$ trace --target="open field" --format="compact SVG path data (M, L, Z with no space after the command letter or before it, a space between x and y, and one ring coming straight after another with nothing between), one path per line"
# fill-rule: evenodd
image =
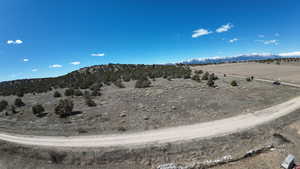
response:
M231 63L229 64L211 65L194 67L193 69L200 69L208 71L210 71L223 74L240 75L247 77L248 76L253 76L259 78L273 80L280 80L280 81L296 83L300 84L300 77L299 73L300 71L300 67L296 64L286 64L278 65L274 64L252 63Z
M275 105L288 100L300 94L300 90L296 88L285 86L275 86L268 83L255 81L247 82L243 79L239 79L230 77L225 78L220 76L220 79L215 81L217 88L207 87L206 81L198 82L188 79L174 79L171 81L164 79L158 79L152 82L152 87L143 89L136 89L133 82L125 83L126 88L118 88L114 86L107 86L102 89L102 95L93 98L97 105L96 107L89 107L85 105L83 96L78 97L76 96L69 97L74 103L74 110L82 113L62 119L57 116L54 112L54 108L60 99L52 97L54 91L35 95L27 94L22 98L26 106L16 109L20 113L7 115L2 111L0 122L1 130L22 133L40 135L81 135L119 133L141 131L169 127L191 124L216 120L253 112L259 110ZM38 103L44 105L47 113L46 117L39 118L33 115L31 107ZM0 100L5 99L12 105L16 97L12 96L0 97ZM239 86L233 87L229 84L233 80L238 80ZM63 93L64 89L59 91Z
M213 168L220 169L238 168L265 169L277 168L282 159L287 154L291 152L297 155L298 146L300 142L299 103L300 90L297 86L277 85L261 80L247 81L243 78L229 76L223 77L223 73L248 77L252 74L255 78L268 79L284 78L289 73L284 71L280 74L271 71L277 67L294 67L289 65L242 63L244 64L227 64L192 67L192 69L201 69L206 71L218 73L219 80L215 80L215 87L208 87L207 80L203 80L199 83L191 79L175 79L169 80L161 78L152 79L150 88L134 88L135 81L124 82L125 88L119 88L114 85L104 85L101 89L102 96L92 96L97 106L93 107L88 107L83 96L63 96L59 98L53 97L54 90L38 94L25 94L22 99L26 106L16 108L17 113L11 113L4 111L0 113L0 140L0 153L8 154L0 158L0 168L43 168L75 169L100 168L119 169L120 167L134 169L156 169L160 164L173 163L193 169ZM74 111L79 113L65 118L61 118L53 112L60 99L71 99L74 104ZM31 107L37 104L43 104L47 115L43 117L36 117L32 112ZM5 99L12 106L17 96L0 96L0 100ZM225 158L240 160L223 165L215 163ZM258 66L265 65L270 74L261 73L257 67L253 70L252 65ZM249 157L247 156L248 152L261 147L266 150ZM284 81L298 84L291 77ZM63 94L66 89L55 89ZM233 80L237 82L237 86L230 85ZM234 70L228 70L231 65ZM223 68L229 72L222 72ZM82 89L83 92L90 89ZM270 75L271 78L264 78Z

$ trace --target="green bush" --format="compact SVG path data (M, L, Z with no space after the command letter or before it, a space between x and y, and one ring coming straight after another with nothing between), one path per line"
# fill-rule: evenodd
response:
M39 104L35 105L32 107L32 111L34 115L38 115L44 112L45 110L43 106Z
M80 89L76 89L74 92L74 95L77 96L83 96L83 94Z
M58 105L55 108L55 114L59 115L62 118L66 117L72 113L74 105L72 101L68 99L64 99L60 100Z
M209 75L208 79L217 80L218 80L218 77L213 73Z
M74 89L68 88L70 89L66 89L65 92L65 96L73 96L74 94Z
M197 70L196 69L195 74L202 74L204 72L201 70Z
M5 100L1 100L3 101L0 101L0 112L1 112L7 108L8 104L9 103Z
M23 99L17 98L16 98L14 103L16 107L20 107L25 106L25 103L21 100Z
M57 91L55 91L53 95L55 98L61 97L61 93L60 93Z
M192 80L199 82L201 82L199 74L195 74L194 76L193 74Z
M89 97L85 97L85 101L86 105L90 107L94 107L98 105Z
M113 82L113 84L119 88L125 88L124 84L122 83L121 79L119 79Z
M230 84L232 85L230 86L238 86L238 83L234 80L233 81L232 80Z
M150 87L151 83L151 81L147 78L142 78L138 80L137 79L135 86L135 88L145 88Z
M208 80L209 76L209 73L207 72L205 72L202 77L202 80Z
M209 80L208 78L207 85L210 87L215 87L215 84L213 79L211 77Z

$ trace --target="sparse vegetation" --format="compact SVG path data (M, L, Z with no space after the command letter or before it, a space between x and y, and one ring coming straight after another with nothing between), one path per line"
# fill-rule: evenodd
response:
M125 88L124 84L123 84L121 79L119 79L113 82L113 84L119 88Z
M208 80L209 76L209 73L207 72L205 72L202 77L202 80Z
M213 78L209 78L211 79L208 79L207 84L209 87L215 87L215 84Z
M32 107L32 110L33 114L37 116L44 112L45 110L43 106L39 104L35 105Z
M55 91L53 95L55 98L61 97L61 93L60 93L57 91Z
M195 74L194 76L193 74L192 80L199 82L201 82L199 74Z
M65 96L73 96L74 94L74 89L68 88L70 89L66 89L65 92Z
M16 97L14 104L16 107L20 107L25 106L25 103L21 100L23 99L17 98Z
M62 118L66 117L70 115L72 113L73 109L74 106L72 101L68 99L64 99L60 100L58 105L55 108L55 113L61 117Z
M66 75L54 78L32 79L19 80L4 82L0 82L0 95L8 96L9 95L18 95L21 97L26 93L40 93L49 91L55 88L79 88L84 89L91 88L95 83L100 84L109 84L119 79L123 79L124 81L135 80L141 79L141 77L148 77L159 78L164 76L168 77L177 78L190 78L191 72L189 66L181 65L143 65L110 64L106 65L99 65L81 69L77 71L72 72ZM72 96L71 90L68 90L67 96Z
M85 101L86 105L90 107L94 107L98 105L90 98L92 97L85 97Z
M75 91L74 89L74 95L77 96L83 96L83 94L80 89L76 89Z
M230 84L232 85L230 86L238 86L238 83L234 80L233 81L232 80Z
M7 108L8 104L9 103L5 100L1 100L3 101L0 101L0 112L1 112Z
M202 74L204 72L201 70L197 70L196 69L195 74Z
M150 87L151 83L151 82L147 77L143 77L145 78L142 78L136 81L135 88L145 88Z

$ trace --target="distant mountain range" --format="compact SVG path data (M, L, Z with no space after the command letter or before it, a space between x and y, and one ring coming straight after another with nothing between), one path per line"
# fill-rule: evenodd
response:
M196 58L180 62L178 63L187 64L202 64L217 63L236 62L246 61L257 60L274 59L281 58L298 57L300 56L285 56L278 54L279 55L273 54L246 54L248 55L243 55L224 57L218 57L200 58Z

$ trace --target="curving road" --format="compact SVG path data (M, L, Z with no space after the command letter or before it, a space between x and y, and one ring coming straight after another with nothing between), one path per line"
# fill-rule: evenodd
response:
M26 145L53 147L116 147L114 146L128 147L151 144L174 142L195 139L200 139L225 135L244 130L266 123L288 114L300 108L300 97L297 97L288 101L257 112L237 116L220 120L213 121L191 125L182 126L141 132L115 135L102 135L80 136L69 137L55 136L38 136L18 135L0 132L0 140Z

